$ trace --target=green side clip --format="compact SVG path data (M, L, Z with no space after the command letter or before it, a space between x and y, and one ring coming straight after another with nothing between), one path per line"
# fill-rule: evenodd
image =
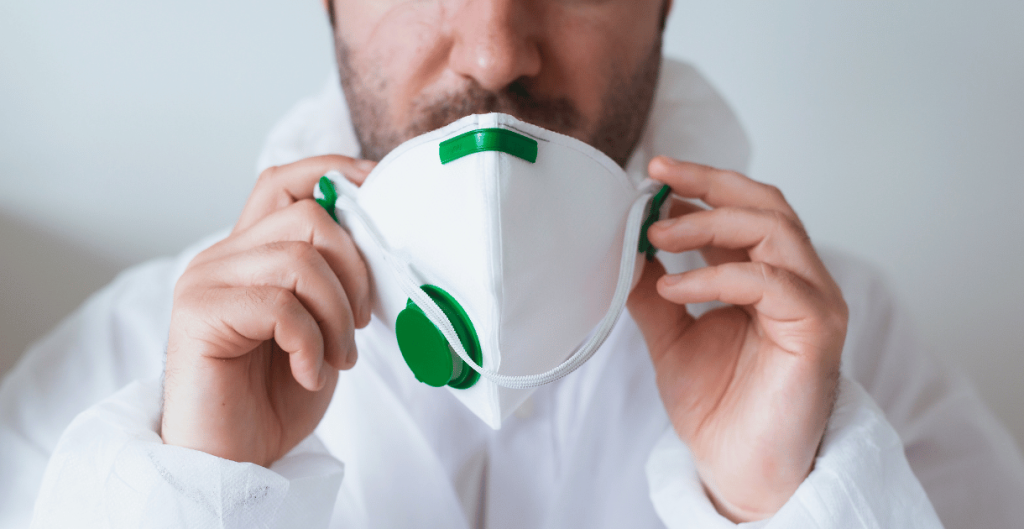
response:
M641 230L638 252L647 254L645 258L649 261L653 259L658 250L650 242L647 234L648 230L653 224L659 220L660 214L660 210L669 196L670 188L668 185L664 185L655 195L652 200L648 215L642 225Z
M413 300L409 298L406 308L399 313L394 325L400 350L407 364L419 381L434 387L448 386L458 389L466 389L474 385L481 376L456 355L444 336ZM440 288L432 285L424 285L420 288L438 305L448 318L468 355L478 365L482 365L482 353L478 337L470 319L459 303L449 294Z
M507 153L532 163L536 162L538 150L538 141L508 129L496 128L486 128L471 131L442 142L439 149L440 158L442 165L474 153L489 151L495 151Z
M335 206L338 196L332 181L325 176L322 176L319 181L319 188L325 197L322 199L315 199L329 214L336 222L338 221L335 210Z

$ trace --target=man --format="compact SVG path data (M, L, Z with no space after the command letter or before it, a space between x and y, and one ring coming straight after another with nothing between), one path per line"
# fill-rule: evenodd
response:
M714 527L761 520L780 527L948 527L1004 527L1023 519L1024 465L1011 441L971 393L918 351L879 283L853 263L816 252L796 215L779 191L734 172L692 162L741 170L746 156L744 141L727 109L690 68L661 59L661 34L671 3L655 0L446 0L423 2L340 0L328 3L347 111L336 88L301 106L272 134L263 160L269 163L232 232L188 251L176 260L148 265L121 277L31 352L3 386L3 522L40 526L497 527ZM653 262L631 296L628 310L599 354L572 376L542 388L497 432L486 427L447 394L417 383L397 358L393 334L370 316L373 282L356 246L311 197L315 181L331 169L360 184L378 160L403 141L472 113L499 111L576 138L603 151L634 175L646 172L682 197L703 200L708 210L677 200L670 220L653 225L648 234L670 269ZM359 153L344 141L349 117Z

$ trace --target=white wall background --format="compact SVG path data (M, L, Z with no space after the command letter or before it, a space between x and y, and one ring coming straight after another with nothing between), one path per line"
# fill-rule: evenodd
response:
M973 378L983 396L1024 444L1024 279L1020 271L1024 253L1024 168L1024 3L1011 0L707 1L677 0L666 40L667 52L694 61L732 102L752 135L755 153L751 176L782 186L818 242L846 248L881 266L915 317L925 342L935 353ZM27 345L126 265L174 252L204 234L233 223L253 182L255 158L267 129L296 99L317 89L333 65L328 29L318 0L180 0L176 2L6 0L0 4L0 375Z

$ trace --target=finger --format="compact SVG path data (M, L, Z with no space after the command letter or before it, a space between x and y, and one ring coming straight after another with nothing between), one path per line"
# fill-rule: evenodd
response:
M671 344L693 323L694 319L683 305L674 303L659 295L657 288L658 280L665 275L665 269L659 261L653 260L646 263L641 279L628 298L627 307L643 336L655 363L669 349Z
M707 211L707 208L701 206L701 205L685 200L683 200L673 197L672 200L669 213L669 218L674 218L702 211Z
M649 175L654 179L669 185L675 194L687 198L699 199L713 207L739 207L777 211L799 222L799 219L778 188L755 181L737 172L717 169L693 163L677 161L660 155L649 163Z
M369 273L362 256L348 233L336 224L326 211L314 201L310 199L301 201L269 215L247 230L220 242L212 256L218 257L246 251L253 248L280 241L299 241L311 244L323 257L341 283L350 303L357 328L365 327L371 319L371 303ZM201 259L211 260L207 255Z
M361 160L339 155L325 155L304 159L287 165L271 167L262 172L233 231L237 232L245 230L272 212L286 207L301 200L312 198L314 189L320 178L330 171L338 171L355 184L360 185L376 163L368 160Z
M730 263L697 269L679 274L665 276L658 282L657 289L659 295L674 303L699 303L715 301L741 306L748 306L764 317L781 322L804 321L828 313L825 301L819 293L797 276L785 270L760 262L745 263Z
M205 265L195 271L209 280L232 286L269 286L287 289L292 292L314 318L324 338L324 353L327 363L339 370L353 367L356 360L356 350L354 342L354 321L348 298L339 280L322 255L311 245L305 242L281 241L255 248Z
M206 328L212 327L213 331L201 339L200 354L213 358L235 358L246 354L262 342L273 339L281 349L289 354L289 363L295 380L309 391L318 391L327 379L327 372L324 368L323 337L314 317L290 290L271 286L248 286L204 290L202 298L188 303L187 317Z
M680 252L709 247L722 248L732 250L745 249L751 260L763 262L791 271L820 288L831 287L830 276L819 258L802 226L777 211L724 207L712 210L695 212L681 217L660 221L652 225L648 232L649 239L655 247L672 252Z
M730 262L744 262L750 260L748 255L745 249L730 249L711 246L700 247L700 252L705 262L710 265L715 265ZM707 209L695 203L673 197L673 201L670 209L669 218L676 218L698 212L707 211ZM648 234L649 241L651 233L649 229ZM656 248L661 249L657 244L654 244Z

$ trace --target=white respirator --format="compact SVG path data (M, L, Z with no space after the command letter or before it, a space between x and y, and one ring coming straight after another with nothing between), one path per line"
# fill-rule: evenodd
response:
M648 226L666 213L668 188L648 178L637 186L611 158L583 142L500 114L471 115L443 128L409 140L387 155L358 188L335 171L323 177L314 193L317 199L351 234L372 273L375 316L395 331L400 351L416 379L428 385L447 388L476 415L494 429L539 386L562 378L584 364L606 340L641 274L646 257L654 255L645 235Z

